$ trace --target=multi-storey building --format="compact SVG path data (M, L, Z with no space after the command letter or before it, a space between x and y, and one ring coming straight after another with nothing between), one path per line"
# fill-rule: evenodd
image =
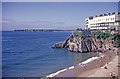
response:
M94 17L91 16L85 20L85 23L86 29L95 30L99 30L97 29L102 30L113 29L118 30L118 29L120 25L120 13L119 12L117 13L113 12L112 14L110 13L102 15L104 14L100 14L98 17L97 15Z

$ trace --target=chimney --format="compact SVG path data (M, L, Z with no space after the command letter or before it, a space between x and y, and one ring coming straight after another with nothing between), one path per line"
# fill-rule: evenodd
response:
M100 16L103 16L103 14L100 14Z
M108 15L111 15L111 13L108 13Z
M89 18L90 20L93 19L93 16L90 16Z
M107 16L107 14L104 14L104 16Z
M114 12L111 14L114 15L116 13Z
M118 12L118 15L120 15L120 12Z

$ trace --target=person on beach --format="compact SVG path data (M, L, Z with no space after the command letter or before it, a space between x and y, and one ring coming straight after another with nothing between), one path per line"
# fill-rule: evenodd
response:
M112 72L110 72L110 76L112 77Z
M112 78L115 78L115 71L113 71Z
M113 78L115 78L115 71L111 72L110 71L110 76Z

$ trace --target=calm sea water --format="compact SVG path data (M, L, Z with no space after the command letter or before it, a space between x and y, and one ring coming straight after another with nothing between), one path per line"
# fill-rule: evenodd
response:
M65 49L54 49L50 48L52 45L58 42L65 40L71 33L69 32L3 32L2 44L2 73L3 77L39 77L44 76L57 71L61 69L66 68L70 66L78 64L78 63L83 61L89 58L90 57L96 55L93 53L78 53L70 52Z

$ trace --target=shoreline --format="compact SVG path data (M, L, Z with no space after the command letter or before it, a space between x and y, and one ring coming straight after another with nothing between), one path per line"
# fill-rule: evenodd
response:
M58 75L65 72L66 71L74 69L76 66L70 66L70 67L59 70L57 72L53 73L50 74L45 77L57 77L57 75ZM84 66L84 64L94 60L95 59L99 58L97 57L91 57L86 60L78 64L77 66L79 66L83 64Z
M58 71L54 73L52 73L46 76L47 77L89 77L89 75L84 76L85 71L86 72L90 73L90 71L100 68L105 65L107 64L105 63L108 63L112 61L113 61L113 59L117 57L115 52L113 51L107 51L104 53L99 52L98 55L98 56L93 57L89 58L86 60L80 63L76 66L72 66ZM103 77L105 76L100 76Z

